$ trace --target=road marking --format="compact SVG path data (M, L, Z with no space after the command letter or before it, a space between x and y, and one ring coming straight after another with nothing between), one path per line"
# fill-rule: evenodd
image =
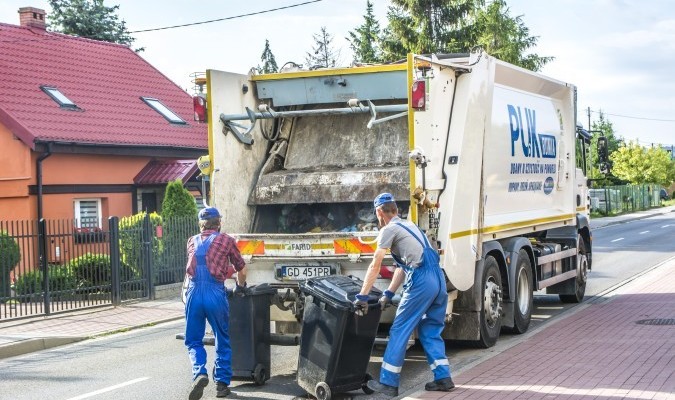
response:
M617 238L619 239L615 239L610 242L617 242L622 240L625 238Z
M670 227L672 225L668 224L661 227L662 228Z
M642 232L638 233L640 234L645 234L650 232L648 231L644 231Z
M141 382L150 378L148 377L143 377L135 379L122 383L104 388L93 392L87 393L68 399L66 400L80 400L88 398L104 393L108 392L127 386Z

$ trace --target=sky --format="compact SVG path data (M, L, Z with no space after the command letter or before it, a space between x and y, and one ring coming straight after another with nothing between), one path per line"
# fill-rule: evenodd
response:
M540 71L550 77L576 85L578 92L578 121L588 129L588 108L592 122L597 120L600 111L612 123L616 136L648 146L652 144L675 145L675 3L671 0L506 0L512 16L521 16L531 35L539 37L534 53L556 57ZM180 28L133 33L136 40L132 47L145 47L141 56L188 92L193 92L190 74L211 69L245 73L258 64L267 38L279 66L288 61L304 63L306 54L315 43L313 37L324 27L334 38L335 49L340 49L340 60L345 67L353 60L347 39L348 33L363 23L367 0L321 0L312 3L267 13ZM266 0L246 1L224 0L104 0L107 6L119 5L118 14L130 32L232 17L306 2L311 0ZM19 24L19 7L30 6L50 10L47 0L0 0L0 22ZM382 27L386 26L387 0L373 0L375 13Z

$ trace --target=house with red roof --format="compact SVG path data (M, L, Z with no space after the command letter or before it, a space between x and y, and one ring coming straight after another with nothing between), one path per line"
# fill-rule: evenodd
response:
M20 25L0 23L0 220L73 219L78 228L103 227L108 216L124 216L143 210L154 211L160 208L164 188L169 180L180 179L187 184L193 182L197 171L196 158L207 153L207 125L193 121L192 97L127 46L46 31L44 10L25 6L19 10Z

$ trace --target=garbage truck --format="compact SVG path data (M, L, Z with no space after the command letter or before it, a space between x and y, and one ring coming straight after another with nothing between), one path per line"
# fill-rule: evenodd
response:
M590 135L577 123L576 86L506 63L482 52L468 54L411 55L399 63L305 70L295 64L278 73L256 75L207 70L204 93L195 97L195 119L208 122L209 152L198 161L211 205L221 209L224 230L236 237L248 267L248 281L254 284L268 283L277 289L271 316L278 333L297 333L304 305L297 283L313 277L340 274L363 278L376 248L377 222L371 201L381 192L392 193L402 216L417 224L438 250L448 280L449 300L444 338L472 342L486 348L495 345L502 330L525 333L532 317L534 292L557 294L562 302L582 302L592 259L588 188L585 175ZM386 290L394 269L395 262L387 256L375 286ZM383 312L380 326L392 323L394 310Z

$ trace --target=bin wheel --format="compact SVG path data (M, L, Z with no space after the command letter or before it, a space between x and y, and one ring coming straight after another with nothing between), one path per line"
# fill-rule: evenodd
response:
M332 398L331 390L329 386L329 385L324 382L320 382L316 385L315 390L315 394L317 399L320 400L331 400Z
M367 386L367 382L373 379L373 378L370 374L366 373L364 380L361 387L362 391L366 394L370 395L374 393L374 391Z
M264 384L266 380L266 371L263 365L261 364L257 364L253 372L253 375L254 383L259 386Z

